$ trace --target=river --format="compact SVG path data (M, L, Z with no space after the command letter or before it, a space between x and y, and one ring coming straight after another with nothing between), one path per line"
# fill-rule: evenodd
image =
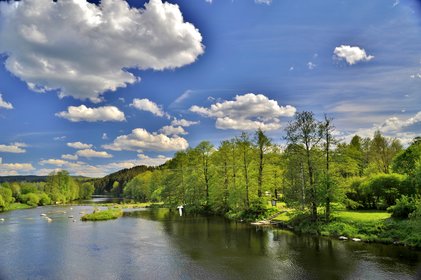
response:
M218 217L183 216L179 217L175 211L170 212L166 209L146 209L128 210L123 217L117 220L100 222L80 222L80 212L92 212L93 206L49 206L1 213L0 218L6 219L0 225L0 280L39 279L68 280L85 279L264 279L398 279L416 279L417 270L421 267L421 253L404 247L336 240L297 235L287 231L269 228L258 228L244 224L230 222ZM40 214L46 213L52 220L50 223Z

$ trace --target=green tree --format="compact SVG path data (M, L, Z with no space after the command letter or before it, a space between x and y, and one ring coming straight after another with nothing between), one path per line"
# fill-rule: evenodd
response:
M255 143L258 149L258 179L257 177L258 183L258 198L262 197L263 172L265 161L265 155L270 147L271 145L271 140L265 135L263 131L259 128L256 132L255 137Z
M305 111L296 113L294 121L290 122L286 129L287 136L286 137L287 141L292 144L302 145L304 148L304 156L306 160L308 175L308 180L310 192L310 198L312 217L313 221L317 220L317 199L316 195L317 193L315 179L314 151L318 146L321 140L319 128L320 128L320 123L314 118L314 114L312 112Z

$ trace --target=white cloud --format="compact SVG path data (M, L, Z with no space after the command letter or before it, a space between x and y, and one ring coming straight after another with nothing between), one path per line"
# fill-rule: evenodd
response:
M146 155L142 154L138 154L139 161L137 161L138 165L154 166L158 166L163 164L172 158L169 157L166 157L162 155L160 155L156 157L150 157Z
M88 149L92 147L94 145L90 144L86 144L81 142L69 142L71 143L67 143L67 146L72 148L80 150L84 149Z
M103 133L101 139L106 140L108 139L107 133Z
M317 65L310 61L310 62L307 63L307 66L309 70L314 70L317 66Z
M412 116L406 119L402 119L397 117L391 117L383 121L382 123L373 125L372 127L363 129L359 129L354 132L346 137L346 140L350 140L352 136L357 134L362 137L372 137L375 131L379 130L381 133L391 137L396 137L401 140L402 144L408 144L418 135L413 132L406 131L410 126L421 124L421 111Z
M90 149L83 149L85 150L80 150L76 152L76 155L80 157L93 158L109 158L113 157L112 155L104 151L97 151Z
M49 159L45 160L42 160L38 163L41 165L48 165L63 166L67 164L68 162L64 160L60 159Z
M249 93L244 95L237 95L233 101L226 101L215 103L209 108L200 107L195 105L190 108L190 111L194 112L206 117L215 118L216 120L216 127L220 129L253 130L260 128L267 131L279 129L281 125L280 117L285 116L290 117L294 115L296 111L295 107L288 105L280 107L277 101L268 99L265 95Z
M110 91L135 83L140 80L127 70L131 68L160 70L177 68L193 63L204 51L201 34L191 23L185 22L178 5L168 3L161 0L150 0L143 9L131 8L125 0L101 1L100 5L91 4L85 0L59 1L42 0L36 1L16 1L0 2L0 12L2 20L0 28L0 52L7 55L5 66L12 73L27 83L31 89L43 92L58 89L61 97L70 96L80 99L89 99L94 102L101 102L103 92Z
M60 157L63 159L70 160L77 160L78 158L78 156L76 155L68 154L64 154Z
M101 121L104 122L109 121L113 121L118 122L125 121L125 117L124 113L114 106L106 106L94 108L89 108L84 105L81 105L77 107L73 106L69 106L67 111L56 113L56 116L70 120L72 122L78 122L82 121L93 122Z
M0 145L0 152L9 153L24 153L27 151L23 148L28 146L24 143L20 143L16 142L18 143L12 143L9 145Z
M174 151L187 149L189 145L186 139L178 136L169 137L163 134L151 133L142 128L137 128L133 130L132 129L132 133L127 135L122 135L116 138L111 144L107 145L103 145L103 148L111 150L120 151L124 150L135 151L143 150L166 151Z
M174 126L170 125L172 126L165 126L163 127L158 131L166 135L184 135L188 134L184 129L182 126Z
M0 108L9 109L13 109L13 105L10 103L3 100L2 95L1 93L0 96Z
M187 127L201 123L198 121L191 121L183 119L178 120L178 119L175 118L171 123L172 126L178 126Z
M255 3L259 4L263 4L270 5L272 2L272 0L255 0Z
M68 137L64 136L56 136L58 137L54 137L53 140L56 141L61 141L66 139Z
M26 174L30 171L35 170L35 168L29 163L1 163L0 166L0 176L17 175L22 174Z
M147 111L155 115L161 117L165 117L163 116L169 117L169 115L163 111L163 109L155 103L151 101L148 99L134 99L132 103L129 105L139 110L143 111Z
M335 48L334 51L334 56L336 59L343 60L343 59L350 65L356 64L357 63L361 61L369 61L375 58L371 55L367 55L366 51L363 49L357 46L342 45L340 46Z

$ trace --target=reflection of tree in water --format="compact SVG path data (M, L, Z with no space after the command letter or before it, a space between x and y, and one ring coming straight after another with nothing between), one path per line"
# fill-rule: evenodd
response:
M400 279L408 279L410 275L414 275L420 258L419 252L409 250L403 247L378 245L347 241L343 242L335 240L302 235L297 235L287 231L264 228L257 228L244 224L227 221L220 217L187 216L179 217L178 212L165 209L153 209L145 211L130 212L130 216L162 222L164 232L169 236L170 246L176 247L186 256L194 262L207 270L213 271L217 275L223 275L230 279L234 278L249 279L357 279L368 275L373 276L369 279L384 279L385 275L396 277Z

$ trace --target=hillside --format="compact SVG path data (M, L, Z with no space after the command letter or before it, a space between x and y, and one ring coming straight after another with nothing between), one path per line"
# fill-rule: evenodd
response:
M106 193L111 191L113 187L114 182L119 182L119 188L116 193L121 193L121 188L128 182L137 175L147 171L153 171L157 167L150 167L142 165L140 166L136 166L132 168L128 169L123 169L114 173L112 173L102 178L94 179L93 178L93 182L95 187L95 193L100 194Z

